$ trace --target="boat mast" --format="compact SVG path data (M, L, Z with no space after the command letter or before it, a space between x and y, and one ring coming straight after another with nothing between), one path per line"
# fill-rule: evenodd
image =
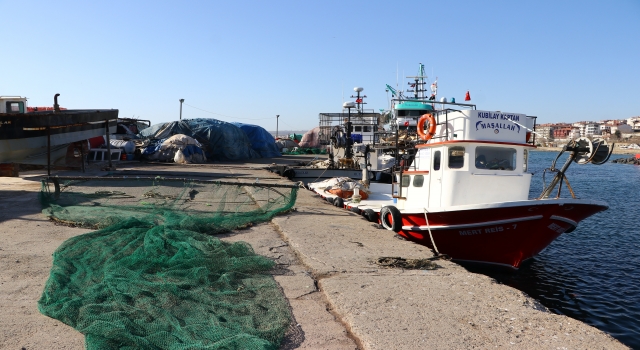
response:
M426 84L424 80L428 77L424 73L424 65L421 63L419 63L419 72L417 76L409 76L406 78L411 78L415 80L413 84L409 82L408 83L413 90L408 89L407 92L414 92L414 99L425 99L425 91L424 85Z
M363 105L367 103L363 99L368 97L365 95L360 96L360 92L364 91L362 87L354 87L354 91L356 92L357 96L351 96L351 98L356 98L355 103L357 106L357 110L360 115L363 111Z

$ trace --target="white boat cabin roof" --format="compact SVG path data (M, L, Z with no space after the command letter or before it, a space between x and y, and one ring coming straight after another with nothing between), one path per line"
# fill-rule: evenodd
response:
M428 143L447 141L460 141L464 140L469 141L490 141L527 144L527 139L534 127L535 117L530 117L525 114L517 113L511 113L496 111L472 110L462 110L460 111L448 110L437 112L435 116L437 124L435 136Z
M437 124L434 137L416 145L415 156L411 159L405 160L401 172L396 172L394 190L398 208L438 208L476 204L528 200L531 174L527 172L528 150L535 147L527 142L529 130L533 129L534 117L527 117L525 114L475 110L447 110L433 113Z
M0 113L25 113L27 109L27 98L19 96L0 96Z

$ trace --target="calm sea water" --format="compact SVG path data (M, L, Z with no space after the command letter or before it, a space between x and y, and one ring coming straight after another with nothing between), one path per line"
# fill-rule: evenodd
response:
M535 298L552 311L580 320L610 334L626 345L640 350L640 166L609 163L598 166L591 164L584 165L572 164L567 172L569 182L579 198L604 200L610 205L609 209L584 220L575 231L561 236L539 255L520 268L516 273L501 272L473 269L473 271L486 274L505 284L520 290ZM549 167L558 154L554 152L530 152L530 169L534 174L529 198L537 197L542 191L542 174L544 169ZM564 186L561 197L570 197L569 193ZM612 155L611 159L629 157L631 155ZM558 169L562 166L566 157L562 157L557 164ZM553 177L547 173L546 183Z

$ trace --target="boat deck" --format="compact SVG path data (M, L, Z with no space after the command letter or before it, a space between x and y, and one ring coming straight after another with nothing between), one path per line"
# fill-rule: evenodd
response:
M394 199L391 194L391 184L379 183L371 183L369 187L371 191L368 198L358 203L353 203L349 200L345 200L345 206L357 207L362 210L367 209L372 209L379 211L383 206L392 204L394 203ZM339 196L323 190L321 186L310 186L311 190L315 192L324 198L336 198Z

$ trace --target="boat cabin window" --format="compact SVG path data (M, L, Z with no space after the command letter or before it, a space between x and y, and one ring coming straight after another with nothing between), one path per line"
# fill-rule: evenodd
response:
M436 151L434 152L433 163L433 170L436 171L440 170L441 158L441 153L440 151Z
M429 110L398 110L397 113L397 117L419 117L430 112Z
M465 148L460 146L455 146L453 147L449 147L449 156L448 165L450 169L459 169L463 167L464 166L464 162Z
M528 166L528 151L526 148L523 153L524 153L523 170L525 172L527 172Z
M409 187L410 181L410 176L408 175L403 175L402 178L401 183L402 187Z
M9 113L24 113L24 102L20 101L9 101L7 102L6 103L6 112Z
M367 125L354 125L353 127L353 131L356 132L371 132L372 130L371 126Z
M422 175L415 175L413 179L413 187L422 187L424 182L424 176Z
M514 170L516 162L516 149L500 147L488 147L482 146L476 148L475 161L475 167L478 169L503 170Z

